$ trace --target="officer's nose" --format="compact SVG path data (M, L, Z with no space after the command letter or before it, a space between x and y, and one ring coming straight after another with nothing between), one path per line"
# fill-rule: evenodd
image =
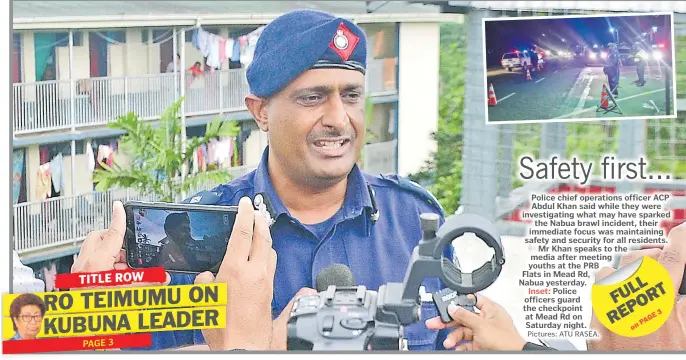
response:
M331 96L325 113L322 119L322 125L328 128L341 132L345 130L349 122L349 117L345 106L340 94L336 94L338 95Z

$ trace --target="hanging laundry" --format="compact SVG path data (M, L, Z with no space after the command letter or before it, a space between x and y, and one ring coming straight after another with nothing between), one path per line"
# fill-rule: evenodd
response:
M58 153L50 162L52 184L56 192L60 193L64 182L63 175L63 157L62 153Z
M108 166L112 166L113 158L113 152L112 148L108 145L100 145L98 149L98 153L97 162L100 163L104 163Z
M23 149L13 150L13 204L18 203L21 195L21 191L23 179L25 177L24 172L25 150Z
M86 153L88 162L87 164L87 168L91 176L95 168L95 157L92 146L91 142L89 140L86 145Z
M44 146L41 146L39 151L40 163L41 165L47 163L49 160L49 148Z
M55 281L57 273L56 263L53 261L49 263L49 266L41 268L45 282L46 288L47 293L55 290Z
M222 168L229 167L232 153L230 153L231 149L231 141L227 138L223 138L216 142L215 155L217 158L217 162Z
M233 138L227 138L229 149L228 155L229 157L227 166L230 167L234 166L233 164L234 160L235 150L235 138L231 137Z
M254 55L255 48L258 40L265 27L266 26L262 26L241 38L241 53L240 60L242 64L247 66L252 62Z
M46 163L39 166L37 174L36 194L37 200L43 200L49 198L52 192L52 185L50 169L50 163Z
M226 46L227 40L223 38L220 38L219 43L219 60L220 64L219 68L226 61L228 57L227 56Z
M208 146L208 165L217 163L216 150L216 146L217 140L213 138L209 141Z
M233 41L233 47L230 60L233 62L240 62L240 50L241 48L240 41L237 39Z
M220 68L222 61L220 57L220 43L222 39L220 36L213 34L209 34L208 41L209 45L208 47L209 51L207 57L206 65L213 69Z
M226 39L225 38L224 47L224 55L228 60L232 60L234 49L234 43L235 43L234 39L230 38Z
M195 31L193 38L193 44L196 49L202 53L205 58L209 55L209 44L208 39L210 35L214 35L198 27Z
M199 149L198 159L200 166L200 171L204 172L205 171L207 170L208 160L208 152L207 145L203 144Z
M193 155L191 159L190 160L192 165L191 170L191 174L197 174L199 171L199 163L198 158L199 148L196 148L193 153Z

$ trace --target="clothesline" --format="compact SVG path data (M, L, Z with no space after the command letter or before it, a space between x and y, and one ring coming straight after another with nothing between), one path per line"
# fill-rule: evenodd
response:
M254 51L257 41L265 26L261 26L255 30L245 35L240 36L236 38L228 38L208 32L200 27L195 28L192 42L194 46L206 59L206 65L216 69L219 68L229 59L234 62L239 62L246 66L252 62Z

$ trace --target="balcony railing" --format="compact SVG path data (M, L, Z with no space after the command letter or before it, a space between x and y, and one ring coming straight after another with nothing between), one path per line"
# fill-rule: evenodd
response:
M89 232L105 229L109 226L112 215L112 202L118 200L123 202L128 200L157 201L156 196L142 195L131 189L114 189L104 192L92 192L75 196L61 197L39 201L18 204L14 206L14 248L19 254L72 244L84 239ZM235 178L247 174L256 167L237 167L230 170L231 177ZM218 184L203 184L192 190L189 194L213 188Z
M163 110L178 98L178 75L171 73L111 78L95 78L76 80L45 81L32 83L13 84L13 126L15 135L104 125L119 116L132 111L145 120L157 120ZM198 116L247 110L243 101L249 91L244 68L224 71L208 72L195 79L191 79L190 75L186 75L184 112L188 116ZM396 59L369 60L367 74L367 92L373 95L391 94L396 92Z
M63 246L75 245L84 239L89 232L105 229L109 226L112 215L112 203L116 200L124 201L131 200L154 201L159 200L152 196L141 195L130 189L116 189L105 192L92 192L75 196L60 197L39 201L18 204L14 205L14 249L20 254L33 253ZM366 171L374 174L385 173L393 173L398 170L395 164L397 140L365 145L363 166ZM230 172L232 178L237 178L254 170L255 166L233 167ZM199 186L195 189L191 189L188 195L214 188L217 184L206 183Z

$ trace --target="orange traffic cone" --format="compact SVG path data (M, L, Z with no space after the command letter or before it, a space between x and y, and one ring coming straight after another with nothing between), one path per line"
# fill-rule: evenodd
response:
M527 81L532 80L529 69L527 66L527 74L526 79Z
M489 87L489 91L488 96L489 94L488 102L488 106L496 106L497 104L497 100L495 95L494 90L492 83L491 83Z
M604 109L609 107L608 97L608 93L607 88L605 84L603 84L601 100L600 102L601 102L600 108L604 108Z

